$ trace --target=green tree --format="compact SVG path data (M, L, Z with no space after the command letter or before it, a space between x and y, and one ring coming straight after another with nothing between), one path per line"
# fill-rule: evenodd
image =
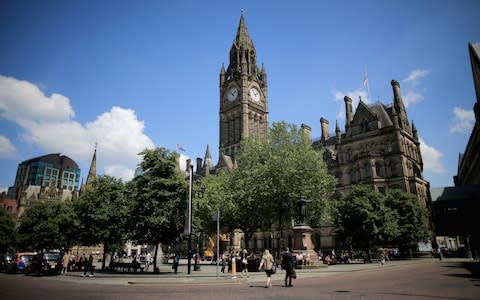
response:
M129 196L133 199L131 210L131 223L129 227L130 238L137 243L144 244L152 244L156 246L154 257L154 269L157 273L156 258L158 254L158 244L163 243L167 244L172 242L183 232L185 221L185 213L187 206L187 200L188 184L183 175L179 170L177 166L178 154L171 152L164 148L157 148L152 150L147 149L140 153L144 157L139 167L143 170L142 174L134 178L130 183L128 187L129 191Z
M93 182L92 188L83 193L78 200L74 202L75 211L78 219L78 240L81 245L88 246L103 244L104 248L104 256L102 268L105 269L105 255L115 251L117 246L125 241L126 222L129 215L129 210L128 200L126 196L125 185L121 180L110 176L105 175L97 177Z
M15 225L12 218L12 215L8 213L3 209L0 209L0 253L4 253L12 251L15 249L16 237L16 232Z
M329 201L334 189L335 179L328 174L320 152L315 150L311 146L311 141L294 125L281 122L272 124L267 139L252 137L246 139L242 142L241 151L236 159L237 163L235 168L224 172L222 177L207 180L202 215L206 217L212 213L209 209L220 209L224 225L231 229L238 228L244 232L246 244L258 229L271 230L272 226L277 226L281 234L286 227L291 226L292 219L296 216L297 201L302 198L310 199L308 221L318 224L325 216L329 205Z
M423 206L413 194L404 192L399 190L393 190L386 195L385 204L393 211L398 223L398 235L391 240L391 244L396 246L401 250L416 250L418 246L418 242L428 242L433 236L430 225L429 210Z
M383 194L376 192L367 186L359 185L355 185L353 190L337 201L336 223L338 239L342 240L345 245L357 249L365 250L368 254L370 259L370 250L376 247L381 247L390 240L395 238L398 233L398 223L395 214L389 207L385 206L385 198Z
M233 201L227 191L227 172L223 172L217 175L208 175L196 181L193 187L194 188L193 193L195 196L192 201L193 211L193 230L196 231L200 230L209 235L216 232L216 225L212 218L214 213L218 211L220 212L222 226L227 225L222 223L227 220L227 215L229 215L234 208Z
M57 249L68 249L70 245L71 239L67 231L64 227L71 223L70 215L70 207L68 202L41 202L39 201L27 210L21 217L19 221L18 234L18 248L21 250L30 250Z

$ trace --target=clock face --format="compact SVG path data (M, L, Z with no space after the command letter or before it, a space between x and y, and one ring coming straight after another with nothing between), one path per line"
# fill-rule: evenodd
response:
M229 101L233 101L237 99L238 95L238 89L235 87L233 87L229 89L227 93L227 98Z
M249 91L249 96L250 96L252 100L257 102L260 101L260 93L257 88L251 88Z

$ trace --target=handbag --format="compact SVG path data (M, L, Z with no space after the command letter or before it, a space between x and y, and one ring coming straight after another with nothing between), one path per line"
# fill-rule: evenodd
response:
M243 260L242 258L242 263L245 264L247 264L247 260L245 257Z
M272 266L272 274L275 274L276 272L276 266L274 263Z
M290 277L294 279L298 278L297 277L295 269L292 269L290 273Z

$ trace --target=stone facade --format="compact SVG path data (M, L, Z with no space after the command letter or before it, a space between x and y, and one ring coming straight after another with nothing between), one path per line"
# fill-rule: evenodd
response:
M321 138L312 142L313 146L324 150L324 158L329 170L337 179L337 192L348 192L353 185L361 183L373 186L378 192L387 192L392 189L398 189L414 194L424 206L429 206L430 201L429 184L423 177L423 164L420 148L420 143L415 125L409 123L406 110L400 92L400 86L397 81L391 80L394 96L393 105L387 106L380 103L368 105L361 100L354 114L351 99L345 96L346 122L344 133L336 123L335 134L329 135L328 119L320 118L322 133ZM268 128L267 74L264 67L258 68L256 61L256 51L249 34L242 14L235 39L230 51L230 61L226 71L222 64L220 75L220 101L219 124L220 129L219 160L216 166L213 165L209 145L203 159L197 158L196 178L212 173L217 173L223 169L235 167L235 157L238 152L241 140L253 134L265 138ZM271 249L276 254L280 254L280 235L273 227L271 232L257 232L248 245L242 245L243 233L235 231L230 239L234 248L247 247L254 250ZM335 248L335 228L330 224L325 224L308 232L316 249L329 250ZM293 228L283 232L284 243L291 248L295 245L295 233ZM302 124L302 131L311 138L311 129L308 125Z
M257 65L256 58L256 51L252 41L249 36L245 21L242 14L239 24L236 36L230 50L230 60L227 69L222 65L220 73L220 119L219 152L228 157L234 164L236 154L239 149L241 140L249 136L256 135L264 138L268 129L268 105L267 94L268 90L267 81L267 76L264 66L260 69ZM221 156L219 162L226 164L228 159Z
M368 106L361 99L354 114L352 108L352 101L349 97L345 97L346 116L345 131L341 131L337 122L334 134L329 135L329 121L323 118L320 119L321 131L321 138L314 141L312 145L324 150L324 158L330 173L337 178L337 192L345 192L351 190L355 184L363 184L372 186L376 191L384 193L392 189L397 189L414 194L423 205L428 207L430 203L429 183L423 178L423 163L420 148L420 143L415 125L409 125L407 114L400 92L400 85L396 80L391 81L394 97L392 106L386 106L380 102Z
M473 108L475 119L475 123L464 153L459 157L458 172L457 176L454 177L455 186L474 185L480 185L480 130L479 126L480 118L480 106L479 102L480 98L480 44L469 44L469 51L473 78L476 95L476 101Z

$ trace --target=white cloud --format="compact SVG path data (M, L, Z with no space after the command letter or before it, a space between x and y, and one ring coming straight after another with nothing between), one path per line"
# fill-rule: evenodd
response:
M413 89L415 87L420 83L420 79L425 77L431 73L431 70L421 69L416 69L410 72L410 73L403 81L406 85L404 90L405 92L402 97L405 105L407 107L412 104L415 104L419 102L423 101L424 97L423 94Z
M356 90L342 92L344 91L333 91L332 94L334 97L335 101L342 101L342 103L341 108L337 115L337 119L344 120L345 120L345 106L343 101L345 96L347 96L352 99L352 103L353 111L355 111L356 107L357 107L361 97L362 101L367 104L373 103L372 102L370 98L369 99L367 92L363 89L361 88Z
M452 133L463 133L471 131L473 127L475 122L475 118L474 113L472 110L466 110L459 107L454 107L453 111L454 115L454 119L451 123L449 130Z
M440 174L441 173L445 173L446 171L445 167L443 165L442 160L443 154L432 146L426 144L424 140L420 138L420 148L423 160L424 166L424 170L427 171L431 171L431 172Z
M7 157L13 155L16 151L15 147L8 138L2 135L0 135L0 157Z
M403 81L404 82L416 83L417 80L428 75L431 71L430 70L420 69L416 69L412 71Z
M407 92L402 98L404 102L405 107L407 107L411 104L414 104L419 102L423 100L424 98L425 97L421 94L412 90L408 90Z
M154 148L154 143L144 132L144 122L138 119L134 110L117 107L112 107L110 111L102 113L92 122L82 124L73 119L74 112L70 105L68 98L62 95L54 94L48 98L35 84L0 75L0 117L14 121L23 128L22 138L27 142L36 146L46 152L60 152L70 157L79 163L84 162L82 169L88 169L93 153L94 145L98 141L97 154L97 173L110 175L125 180L130 180L133 176L134 170L142 158L137 154L146 148ZM20 104L18 108L14 103Z
M68 120L74 116L74 112L70 104L70 100L66 97L55 93L49 96L47 96L35 85L27 81L18 80L12 77L8 77L0 75L0 116L6 119L14 121L20 125L29 120L46 121L61 121Z

